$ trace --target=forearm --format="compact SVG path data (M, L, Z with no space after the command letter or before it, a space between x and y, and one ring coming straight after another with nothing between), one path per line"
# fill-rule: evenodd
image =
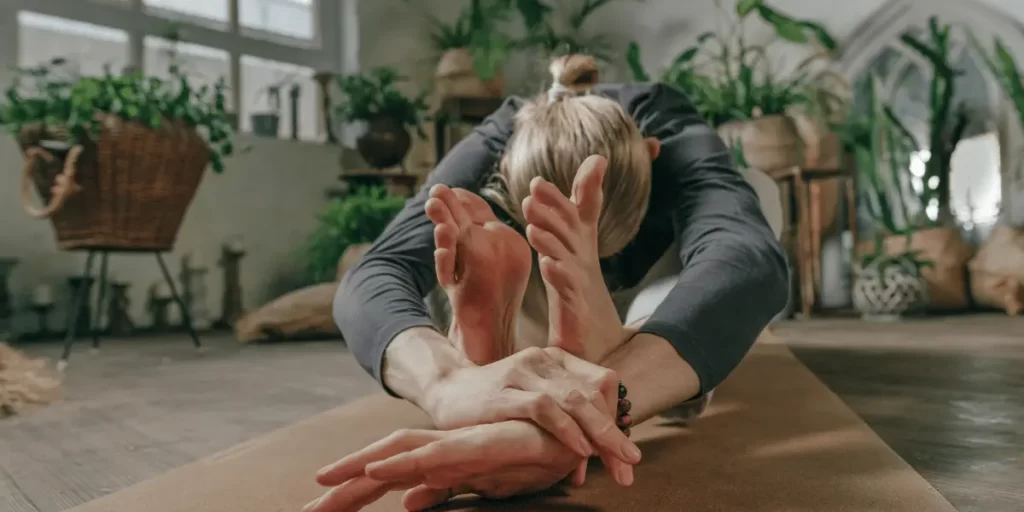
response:
M384 385L394 393L423 409L428 410L429 391L431 387L455 370L472 364L450 343L446 337L434 329L425 327L416 327L404 331L394 338L385 351L383 363L382 378Z
M616 371L620 379L629 391L629 399L632 404L631 415L635 423L643 422L697 395L700 391L700 381L694 369L679 354L669 341L656 335L647 333L632 334L636 332L635 327L626 327L624 330L629 339L605 359L601 365Z

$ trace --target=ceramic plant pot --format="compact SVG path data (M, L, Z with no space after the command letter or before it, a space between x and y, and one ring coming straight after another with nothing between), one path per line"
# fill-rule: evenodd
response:
M915 266L908 262L904 263L890 261L883 266L871 265L857 271L852 293L852 297L855 308L860 312L863 318L870 320L896 320L904 315L923 311L928 303L928 285Z
M411 148L412 138L405 126L401 121L385 116L368 119L366 132L357 139L356 143L359 154L370 166L376 169L384 169L394 167L402 163Z

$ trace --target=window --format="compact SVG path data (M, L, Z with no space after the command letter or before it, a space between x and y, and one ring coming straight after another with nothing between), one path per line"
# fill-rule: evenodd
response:
M67 69L73 73L83 75L95 75L104 73L106 69L117 74L129 64L128 51L129 36L125 31L23 11L17 15L19 29L18 38L18 64L23 67L48 63L56 58L64 58L67 62Z
M0 22L0 62L28 66L46 63L57 57L66 59L73 73L87 75L101 74L106 70L117 73L127 68L140 69L149 76L167 77L172 57L199 85L212 84L222 77L226 80L231 111L238 112L242 130L249 129L248 114L269 109L267 89L275 85L281 86L280 125L281 136L292 137L291 91L298 92L297 135L304 140L323 140L321 94L312 76L320 72L335 73L343 71L343 59L350 55L342 50L342 16L343 0L0 0L0 20L17 20L17 35L5 30ZM173 45L166 37L173 32L179 42Z
M187 74L196 85L213 85L221 78L227 79L230 74L230 57L227 51L186 43L171 44L165 39L150 37L146 37L144 43L145 54L144 61L144 71L146 75L164 78L169 77L172 62L176 63L182 73Z
M274 112L271 97L271 90L278 90L279 103L278 112L280 117L279 136L311 140L320 139L319 87L313 79L314 70L248 56L244 56L241 61L242 67L242 106L241 127L245 132L251 129L251 114ZM299 116L295 119L299 133L296 138L292 127L293 111ZM292 108L292 94L297 93L298 111Z
M245 29L255 29L305 40L313 40L315 35L314 30L312 0L240 0L239 8L240 24Z
M145 9L154 14L175 17L184 16L217 22L225 26L229 23L229 7L228 0L144 0Z

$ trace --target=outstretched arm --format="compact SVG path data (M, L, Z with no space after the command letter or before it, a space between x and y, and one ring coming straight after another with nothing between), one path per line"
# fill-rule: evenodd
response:
M655 181L663 184L651 207L671 208L677 232L682 269L678 281L652 315L636 328L638 332L605 362L630 388L634 418L640 422L685 400L714 389L735 368L768 323L784 307L788 297L788 268L781 248L762 213L757 195L734 167L728 150L718 135L702 121L683 93L669 86L659 85L622 89L619 98L646 134L659 138L663 149L653 165Z

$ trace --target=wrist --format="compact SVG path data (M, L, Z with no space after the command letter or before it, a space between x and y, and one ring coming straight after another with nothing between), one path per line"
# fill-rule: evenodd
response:
M382 374L383 384L396 394L430 413L429 403L433 402L433 395L438 383L445 379L452 372L470 364L446 337L434 329L427 327L415 327L402 332L394 338L385 351Z

